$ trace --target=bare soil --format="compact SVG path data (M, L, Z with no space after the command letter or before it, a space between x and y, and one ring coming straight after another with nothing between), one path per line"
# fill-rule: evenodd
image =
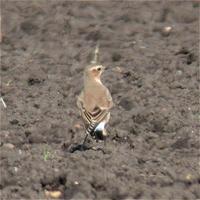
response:
M75 1L53 0L24 1L1 1L2 40L1 45L1 95L7 105L5 109L0 101L1 111L0 156L1 168L0 194L2 200L19 199L48 199L48 191L60 191L62 199L177 199L191 200L200 198L199 149L199 121L200 117L198 85L200 81L198 74L199 58L199 3L195 1L179 1L175 2L163 1ZM81 151L77 148L70 152L70 147L81 143L84 137L84 131L76 104L76 97L82 89L83 73L84 68L89 62L97 41L100 41L100 62L108 68L103 76L103 82L110 89L115 105L111 112L111 120L108 127L109 133L106 144L90 140L88 145L100 147L104 150L95 151L89 148Z

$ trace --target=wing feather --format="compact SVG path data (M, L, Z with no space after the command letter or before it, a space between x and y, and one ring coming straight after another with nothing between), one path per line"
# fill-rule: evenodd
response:
M89 112L85 109L83 107L82 112L82 116L88 123L89 124L93 122L100 122L106 117L109 112L106 110L102 110L99 108L98 107L98 111L96 107L95 110L93 112Z
M85 124L86 124L86 133L91 135L92 136L93 136L95 128L109 115L109 108L103 108L96 106L93 110L89 112L84 106L83 99L83 93L82 93L78 96L77 103L79 110L80 108L80 113L83 119ZM112 101L112 99L111 95L109 95L108 94L108 99L111 103ZM109 92L109 91L107 92L110 94Z

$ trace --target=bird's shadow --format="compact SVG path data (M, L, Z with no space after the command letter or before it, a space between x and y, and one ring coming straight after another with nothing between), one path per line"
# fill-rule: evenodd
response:
M76 144L71 146L68 148L68 150L70 153L74 153L76 151L86 151L91 149L92 148L86 145L80 144Z
M79 144L75 143L77 144L66 145L65 142L62 146L63 150L69 152L69 153L73 153L77 151L82 151L80 152L90 150L96 151L100 151L104 154L106 153L103 148L99 147L89 146L85 144Z

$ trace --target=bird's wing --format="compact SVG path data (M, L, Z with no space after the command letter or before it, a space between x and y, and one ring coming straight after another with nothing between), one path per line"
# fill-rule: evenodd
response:
M89 124L94 122L99 123L103 120L105 119L109 112L108 110L102 109L98 107L94 107L96 108L91 112L88 112L87 110L83 108L82 116L88 123Z
M109 110L108 112L109 107L105 107L97 106L91 111L88 110L84 104L84 95L82 91L81 94L78 96L77 101L77 105L80 111L81 115L85 121L89 124L92 122L99 122L106 117L109 112ZM113 101L112 100L112 99L110 95L109 100Z

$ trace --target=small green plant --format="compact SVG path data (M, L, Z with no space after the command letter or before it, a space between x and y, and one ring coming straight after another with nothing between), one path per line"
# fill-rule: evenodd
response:
M53 156L49 150L47 149L45 149L43 153L43 160L46 161L53 158Z

